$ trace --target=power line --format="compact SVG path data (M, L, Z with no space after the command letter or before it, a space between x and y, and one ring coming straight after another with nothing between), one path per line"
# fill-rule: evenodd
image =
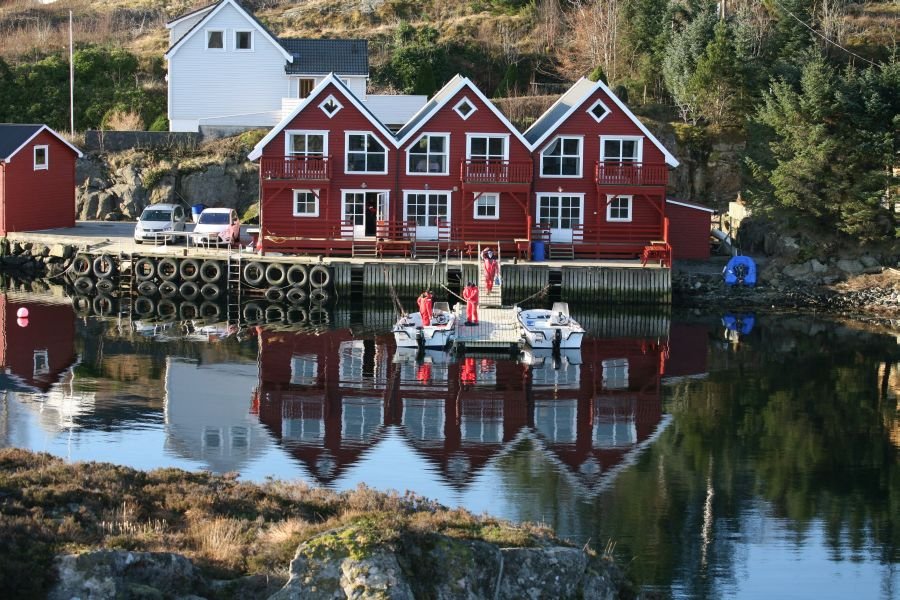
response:
M824 41L857 58L876 67L881 68L881 65L866 58L848 49L827 37L812 27L794 14L777 0L772 1L786 13L795 20Z

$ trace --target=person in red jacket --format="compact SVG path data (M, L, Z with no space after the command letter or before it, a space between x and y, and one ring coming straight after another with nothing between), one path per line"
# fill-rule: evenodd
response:
M417 306L418 306L423 326L429 326L433 315L433 295L430 291L426 291L421 294L417 300Z
M463 292L463 299L466 300L466 325L477 325L479 320L478 315L479 292L475 282L469 281Z
M482 258L484 266L486 290L490 294L495 283L499 270L498 262L495 254L492 248L485 248L482 252Z

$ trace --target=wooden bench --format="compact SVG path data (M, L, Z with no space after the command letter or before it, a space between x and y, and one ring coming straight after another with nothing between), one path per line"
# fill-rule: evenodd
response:
M646 266L646 263L651 260L658 261L660 266L666 266L671 267L671 248L667 242L663 240L651 240L649 245L644 246L641 256L641 260L642 266Z

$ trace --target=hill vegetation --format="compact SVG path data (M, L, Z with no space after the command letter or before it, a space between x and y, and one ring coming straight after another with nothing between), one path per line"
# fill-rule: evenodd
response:
M456 72L469 76L521 126L527 126L550 101L581 75L604 79L639 115L678 123L679 137L701 147L722 131L752 139L746 177L750 203L793 226L821 232L835 232L849 240L875 241L900 237L892 196L900 127L897 50L900 8L896 2L865 2L852 0L349 0L252 0L244 3L278 36L369 38L372 88L376 91L431 94ZM0 6L0 34L8 41L0 49L0 121L39 121L66 129L68 10L75 12L76 129L123 127L165 129L165 21L205 2L145 0L63 0L46 5L20 0Z

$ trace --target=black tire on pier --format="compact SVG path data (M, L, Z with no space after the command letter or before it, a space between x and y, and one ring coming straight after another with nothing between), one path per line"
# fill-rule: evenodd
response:
M308 297L306 291L297 285L296 285L289 288L285 294L285 298L291 305L298 305L307 301Z
M84 276L89 275L92 271L92 262L89 256L82 254L78 254L73 260L71 267L72 271L78 276Z
M267 289L265 293L265 297L268 301L273 302L279 302L283 300L285 296L284 291L280 287L272 286Z
M201 318L211 321L217 321L221 315L221 309L218 304L208 301L203 301L200 306L200 314Z
M194 281L186 281L181 284L179 288L179 292L182 298L186 301L192 301L196 299L200 292L199 286Z
M156 274L156 265L151 258L143 257L137 260L134 265L134 270L135 278L139 281L148 281L153 279Z
M88 276L80 276L73 282L73 286L78 293L82 294L86 294L94 290L94 281Z
M318 304L324 304L328 302L330 298L330 294L323 288L315 288L310 291L309 298L311 303Z
M151 298L144 296L139 296L134 299L133 308L135 314L143 319L154 314L156 309L155 304Z
M331 274L327 267L323 265L315 265L309 272L309 281L312 287L319 288L324 288L328 286L331 280Z
M197 304L193 302L183 302L179 307L179 318L182 320L193 320L199 318L200 314L200 310Z
M94 314L100 316L109 316L113 311L113 300L108 296L101 294L94 297L92 304Z
M158 287L153 281L145 280L138 284L137 289L140 295L148 297L153 297L157 295L158 291Z
M200 293L202 297L206 300L211 301L215 300L219 298L221 294L221 290L218 286L213 283L205 283L200 289Z
M160 283L158 287L158 291L161 297L165 299L170 299L175 298L178 294L180 289L178 285L172 281L168 280L165 280Z
M179 275L183 281L195 281L200 275L200 271L201 267L198 259L188 258L182 261L179 266Z
M96 257L93 262L93 269L94 275L98 278L108 278L113 276L116 271L116 263L108 254L103 254Z
M204 260L200 269L200 276L202 280L207 283L216 283L221 279L222 273L222 267L219 261L211 260Z
M174 281L178 277L179 271L179 266L175 259L169 258L167 257L160 260L157 266L157 273L162 280L169 281Z
M157 314L161 319L169 321L174 320L177 316L178 312L176 304L170 299L162 299L157 304Z
M265 278L265 270L260 262L254 261L246 264L243 271L244 281L249 285L255 287L259 286Z
M287 269L286 276L287 283L293 286L304 287L307 285L308 279L308 271L305 265L299 264L294 264Z
M98 292L105 294L111 294L115 289L115 283L111 279L105 278L101 278L96 282L95 286Z
M284 266L278 263L271 263L266 266L265 275L266 282L271 286L280 286L284 283L286 276L286 271Z

